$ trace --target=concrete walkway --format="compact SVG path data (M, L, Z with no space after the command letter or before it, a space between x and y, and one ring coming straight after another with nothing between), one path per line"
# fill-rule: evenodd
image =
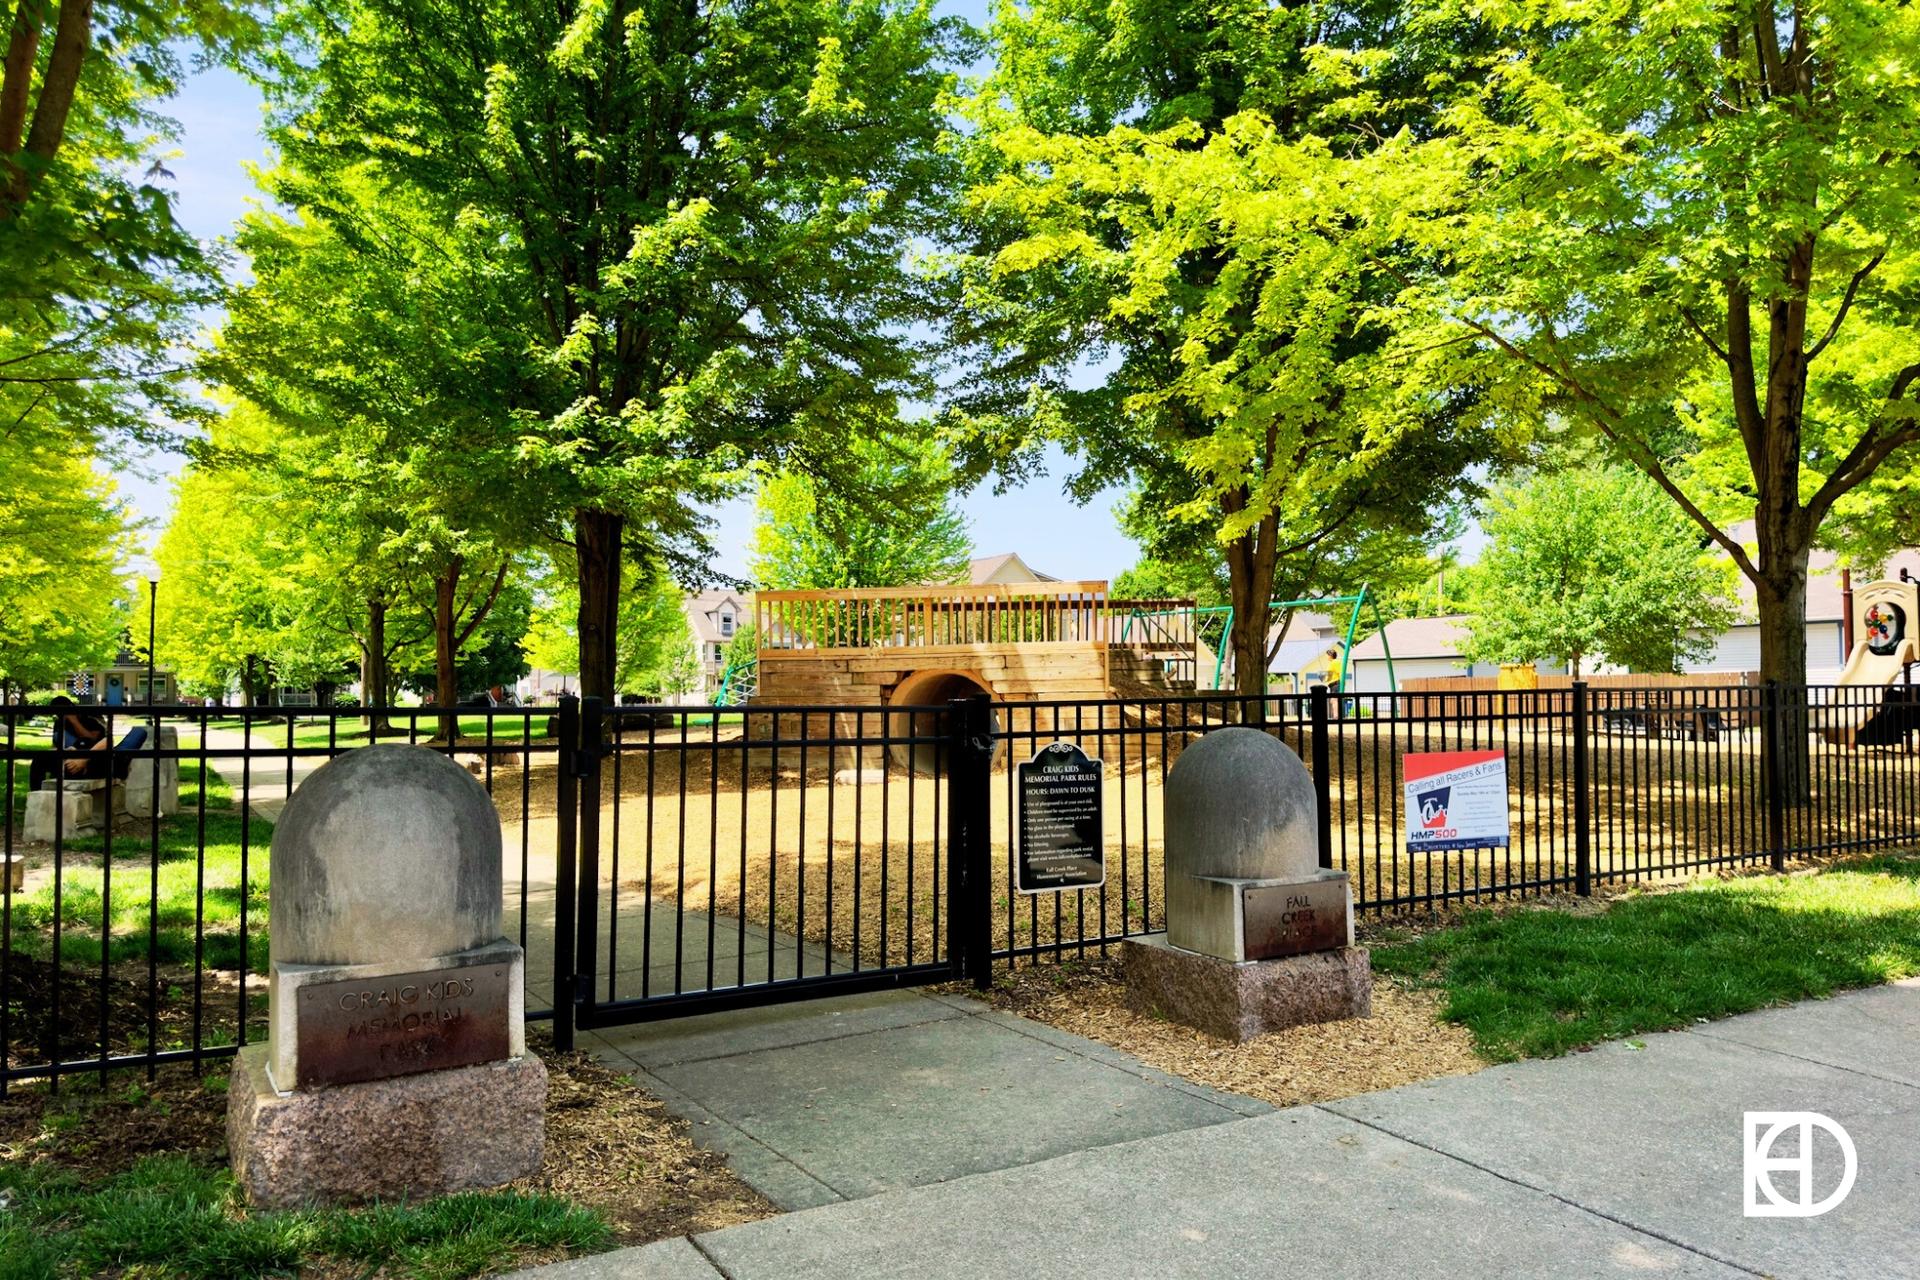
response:
M724 1153L740 1177L784 1209L809 1208L1044 1161L1060 1155L1269 1112L1268 1104L1208 1089L1149 1069L1122 1053L961 997L900 991L748 1010L582 1034L579 1045L625 1072L692 1122L697 1140Z
M279 754L255 754L249 758L210 756L208 762L216 773L230 788L236 800L245 797L254 816L276 823L290 792L327 761L323 756L294 756L290 762L283 749ZM249 735L239 730L211 729L205 733L206 745L212 750L237 752L250 749L256 753L269 752L273 749L262 731Z
M1235 1101L1172 1083L1052 1033L946 1001L951 1015L887 999L725 1025L665 1027L625 1051L679 1107L704 1094L714 1110L695 1132L716 1126L748 1179L767 1186L818 1187L819 1208L528 1273L549 1280L890 1276L977 1278L1290 1275L1320 1277L1664 1276L1892 1280L1920 1275L1920 984L1904 983L1608 1046L1558 1060L1522 1063L1316 1106L1238 1117ZM1818 1111L1846 1127L1860 1156L1851 1196L1823 1217L1747 1218L1742 1209L1743 1111ZM1839 1155L1816 1142L1815 1198L1837 1181ZM1009 1035L1031 1042L1034 1054L997 1056ZM1106 1116L1124 1096L1135 1132ZM1783 1172L1775 1184L1792 1196L1797 1180ZM792 1165L778 1177L752 1163ZM1130 1089L1095 1069L1133 1077ZM1791 1137L1771 1154L1794 1155Z

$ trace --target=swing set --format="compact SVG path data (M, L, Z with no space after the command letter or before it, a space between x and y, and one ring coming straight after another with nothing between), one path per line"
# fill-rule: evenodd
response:
M1339 676L1333 687L1334 694L1344 693L1351 670L1351 654L1364 606L1381 636L1390 690L1398 691L1397 679L1386 631L1368 587L1364 584L1356 594L1275 601L1269 607L1273 610L1328 606L1349 608L1341 649ZM1194 632L1198 640L1212 649L1214 658L1211 682L1205 687L1215 691L1222 687L1227 651L1235 614L1233 605L1220 606L1197 606L1170 611L1132 610L1121 633L1121 642L1127 641L1134 619L1140 618L1144 630L1150 619L1188 615L1194 618Z

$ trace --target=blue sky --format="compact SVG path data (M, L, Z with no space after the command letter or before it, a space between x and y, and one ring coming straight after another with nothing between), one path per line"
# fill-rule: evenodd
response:
M216 67L194 74L163 110L181 125L177 152L166 164L175 175L180 220L197 237L211 241L226 236L255 195L247 167L270 159L261 131L262 99L252 85L231 71ZM1041 572L1068 579L1109 579L1136 560L1136 547L1118 531L1111 509L1120 492L1103 493L1081 508L1060 491L1067 460L1056 457L1048 477L1002 495L983 487L961 499L978 556L1016 550ZM171 508L170 480L185 460L174 455L149 458L141 475L122 474L122 491L149 525L141 540L150 546ZM725 573L744 574L753 517L751 503L742 499L716 508L715 567ZM949 9L978 22L984 16L984 0L954 0Z

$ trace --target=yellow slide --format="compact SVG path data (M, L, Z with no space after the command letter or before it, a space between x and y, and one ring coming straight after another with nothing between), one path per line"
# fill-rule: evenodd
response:
M1878 581L1855 590L1853 603L1855 644L1838 681L1842 686L1889 687L1899 681L1908 663L1920 662L1920 646L1910 629L1920 621L1920 582ZM1868 732L1885 708L1859 700L1855 698L1817 713L1824 722L1819 734L1829 742L1841 745L1861 745L1885 736Z

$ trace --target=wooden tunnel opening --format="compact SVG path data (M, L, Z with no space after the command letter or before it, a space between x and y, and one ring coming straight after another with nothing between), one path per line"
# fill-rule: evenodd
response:
M980 676L957 670L930 670L910 673L899 681L888 701L888 706L943 706L954 699L993 693ZM894 763L912 772L933 775L944 769L947 752L940 744L929 742L897 743L890 746L889 753ZM935 715L917 713L905 718L912 723L908 735L915 738L933 738L942 732L941 720ZM1003 745L995 736L994 759L998 760ZM997 711L992 719L996 736L1001 727ZM896 729L905 730L909 726L899 725Z

